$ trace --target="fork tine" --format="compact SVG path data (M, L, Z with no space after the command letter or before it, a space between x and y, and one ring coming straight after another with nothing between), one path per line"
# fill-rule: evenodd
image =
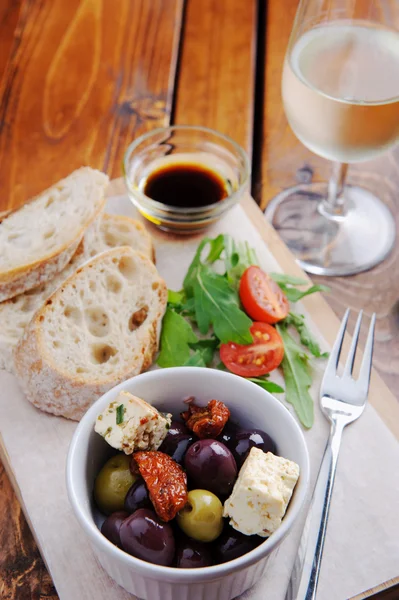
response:
M350 349L348 355L343 374L343 376L350 376L352 375L355 358L356 351L358 343L363 311L361 310L358 317L353 335Z
M358 381L365 387L366 395L368 392L369 387L371 372L372 360L374 340L374 335L376 318L376 314L374 312L371 319L370 326L365 347L363 357L362 363L360 369Z
M345 313L343 318L341 324L338 334L333 347L331 351L329 360L327 368L334 365L336 369L337 368L339 360L343 342L347 324L349 315L350 309L348 308Z

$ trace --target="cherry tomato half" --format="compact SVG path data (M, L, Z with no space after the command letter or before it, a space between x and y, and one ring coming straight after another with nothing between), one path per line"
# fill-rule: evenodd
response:
M270 372L279 366L284 356L284 351L283 342L279 334L274 327L268 324L260 322L254 322L250 329L253 339L253 343L248 345L242 345L231 342L221 345L220 350L220 357L225 366L232 372L243 377L257 377Z
M243 274L240 283L239 293L241 301L245 310L250 317L255 320L271 324L277 323L288 315L289 309L289 303L284 293L277 284L263 271L257 266L250 266Z

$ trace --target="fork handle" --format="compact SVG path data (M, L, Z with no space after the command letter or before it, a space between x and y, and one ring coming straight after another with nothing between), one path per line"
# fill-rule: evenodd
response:
M331 499L343 429L345 425L338 419L333 421L314 490L309 510L305 523L286 595L285 600L315 600L321 561L329 513Z

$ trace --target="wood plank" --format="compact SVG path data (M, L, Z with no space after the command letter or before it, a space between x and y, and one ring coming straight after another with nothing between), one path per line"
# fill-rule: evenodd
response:
M134 0L119 0L117 10L113 0L79 0L44 2L40 0L24 0L12 54L3 79L2 100L0 113L0 178L2 193L0 201L0 210L16 206L79 166L86 164L102 169L112 176L121 176L121 162L125 149L132 139L152 128L169 122L182 15L183 0Z
M399 577L395 580L390 580L376 587L354 597L350 600L397 600L399 597Z
M273 196L284 188L294 185L307 174L306 169L314 173L314 180L327 180L331 164L305 148L294 136L285 118L280 89L282 67L286 48L297 5L296 0L288 0L284 3L268 2L268 22L273 22L266 39L265 103L263 124L265 142L263 148L261 183L261 204L263 208ZM327 300L340 317L348 306L356 310L364 308L369 317L374 310L378 317L374 360L377 368L391 388L399 396L399 324L397 299L399 295L399 242L387 260L370 271L350 277L330 278L313 277L313 281L325 283L332 288ZM399 149L370 162L350 166L348 182L363 185L384 200L395 216L399 240ZM354 326L354 315L350 321L350 329Z
M252 155L252 146L254 107L256 44L256 20L257 12L255 0L200 0L188 0L185 14L184 35L182 45L175 103L174 123L181 124L201 125L216 129L231 136Z
M326 161L317 157L311 153L299 142L292 132L287 122L285 115L281 97L281 80L283 63L298 3L297 0L288 0L284 2L272 1L267 3L267 23L274 26L267 28L267 34L264 41L265 66L264 79L264 94L262 126L264 142L262 149L262 156L258 177L260 181L260 203L263 209L271 198L284 188L296 184L298 178L301 182L302 169L311 166L314 174L314 180L324 180L328 177L329 167Z
M22 0L3 0L0 4L0 80L2 79L17 32L15 31L20 11L21 3Z
M0 461L0 529L1 533L0 544L0 597L9 600L57 600L58 596L51 579L42 559L15 492L19 488L13 480L13 488L1 462ZM5 464L4 448L0 448L0 455Z

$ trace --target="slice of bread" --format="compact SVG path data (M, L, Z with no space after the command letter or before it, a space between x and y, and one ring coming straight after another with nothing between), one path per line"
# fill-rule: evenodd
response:
M124 246L130 246L135 250L143 253L155 262L155 255L151 236L140 222L125 216L104 214L102 218L97 220L93 225L86 233L83 239L85 259L88 259L110 248Z
M167 305L167 288L152 262L145 256L127 247L121 247L102 253L81 267L48 299L29 324L15 350L15 368L18 379L28 399L37 407L45 411L78 421L91 404L106 391L118 383L147 369L152 363L158 347L162 319Z
M0 302L38 286L52 278L63 269L73 256L87 228L104 208L105 202L105 190L109 182L108 176L87 166L77 170L20 208L11 212L3 218L0 224Z
M13 373L13 350L23 334L26 327L35 313L58 287L86 261L96 255L117 246L129 246L136 250L140 251L151 259L154 258L152 239L142 224L125 216L103 214L87 229L82 241L72 259L64 269L50 281L0 304L0 368Z

